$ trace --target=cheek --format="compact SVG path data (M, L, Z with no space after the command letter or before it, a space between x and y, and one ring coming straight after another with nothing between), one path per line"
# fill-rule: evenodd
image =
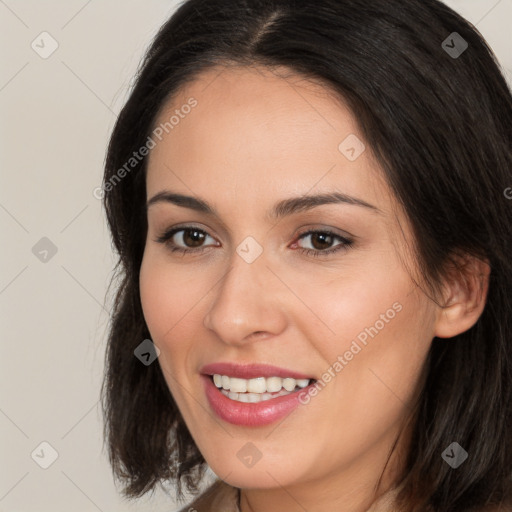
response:
M388 330L389 325L398 323L405 315L397 310L402 309L405 303L415 299L408 295L415 288L409 276L391 252L384 254L378 252L376 256L358 257L341 263L339 269L328 273L323 272L314 277L308 275L295 281L297 286L294 290L307 304L312 314L306 315L301 328L310 333L313 339L323 336L323 346L329 347L327 353L332 357L350 348L351 341L357 338L363 343L370 336L367 330L376 325L378 332Z
M170 262L166 254L149 246L145 251L140 271L139 285L143 314L153 342L160 349L159 362L169 387L176 400L180 402L182 385L190 389L189 380L194 370L196 362L194 356L197 351L196 341L204 337L201 331L204 327L204 311L205 297L212 286L206 276L190 266Z
M186 404L180 391L184 387L189 389L187 366L187 361L190 347L187 342L190 338L190 333L186 334L187 326L187 319L191 319L193 315L192 305L198 302L189 296L192 292L186 284L186 280L180 279L180 273L172 271L171 267L162 258L148 250L145 254L141 265L139 283L143 314L153 342L160 350L158 361L168 387L180 409L186 409Z
M196 285L191 284L191 279L187 272L173 270L166 258L147 248L141 265L139 283L142 308L147 325L155 341L159 343L165 342L168 337L172 337L188 315L193 314L192 307L199 299L201 291L197 289Z
M380 294L380 301L375 296L372 305L366 304L367 308L352 308L356 320L345 314L347 330L343 331L342 321L337 324L341 333L336 343L329 344L328 358L331 364L337 360L340 364L332 391L338 405L336 412L340 417L365 418L364 422L368 436L378 424L382 428L388 427L409 410L433 336L433 328L434 316L426 298L418 291L411 293L410 289L404 288Z
M406 401L411 398L433 337L435 317L433 308L429 300L412 281L407 271L395 260L382 258L371 265L365 265L364 271L354 269L333 280L316 281L315 287L302 282L300 293L308 299L308 305L314 313L303 316L299 328L312 342L325 363L325 379L331 382L332 400L339 404L339 411L352 411L352 417L377 414L374 420L390 419L394 414L398 414L403 405L400 400ZM384 410L383 406L392 402L397 407Z
M141 302L144 316L146 323L154 341L156 342L160 341L165 333L172 325L172 317L175 311L174 297L173 288L168 287L163 269L146 250L141 266L139 282Z

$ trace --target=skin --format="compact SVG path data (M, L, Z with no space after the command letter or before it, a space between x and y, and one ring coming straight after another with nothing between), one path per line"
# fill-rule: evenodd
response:
M410 250L413 239L408 220L391 193L369 147L354 161L349 161L337 148L350 133L365 141L351 111L326 88L294 75L280 75L263 68L216 68L204 73L164 106L154 126L164 122L192 96L199 102L150 152L147 171L147 199L164 190L202 198L215 207L218 217L160 201L148 208L148 234L140 274L141 301L148 328L161 353L158 360L170 390L199 449L216 475L242 490L241 511L364 511L398 480L409 439L408 430L403 435L380 484L376 487L394 442L411 409L411 405L433 337L451 337L470 328L482 312L487 291L486 267L472 261L473 274L465 282L455 277L442 286L437 298L448 307L440 308L410 278L417 265ZM209 362L268 363L321 378L363 329L371 326L397 301L403 309L306 405L301 406L279 423L261 427L234 426L218 418L208 404L199 375L200 368ZM332 192L342 192L372 204L380 211L351 204L327 204L273 221L265 215L278 201L288 197ZM179 232L171 239L181 248L207 247L202 253L177 254L155 240L168 228L189 224L207 233L196 245L189 232ZM300 252L300 248L321 252L343 243L335 237L326 240L300 234L309 229L330 229L343 236L353 236L354 244L335 253L317 258ZM250 265L235 250L250 235L264 250ZM237 453L247 442L253 442L263 457L250 469L237 458Z

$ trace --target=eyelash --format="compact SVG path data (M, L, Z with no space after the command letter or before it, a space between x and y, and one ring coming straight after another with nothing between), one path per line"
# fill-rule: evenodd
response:
M339 235L329 230L310 230L299 234L298 240L312 234L324 234L338 239L343 242L331 249L321 250L298 248L299 251L313 257L324 257L336 253L341 250L350 248L354 242L353 240ZM181 231L196 231L209 236L205 231L193 226L180 226L182 227L173 228L165 232L154 241L165 244L169 248L171 252L178 252L184 255L187 253L199 253L205 250L209 246L192 249L187 249L176 246L170 239L177 233Z

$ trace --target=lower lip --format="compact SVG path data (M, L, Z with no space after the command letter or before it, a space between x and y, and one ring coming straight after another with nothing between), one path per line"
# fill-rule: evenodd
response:
M243 426L261 426L270 424L283 418L289 414L300 405L299 397L303 392L307 392L309 387L314 385L312 384L302 389L283 396L256 403L245 403L232 400L227 397L217 388L208 375L200 375L204 383L206 395L211 407L218 417L232 424Z

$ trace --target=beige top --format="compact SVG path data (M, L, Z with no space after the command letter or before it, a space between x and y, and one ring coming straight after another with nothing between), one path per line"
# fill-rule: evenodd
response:
M196 499L196 500L180 510L180 512L240 512L239 503L239 489L231 486L221 480L217 480ZM395 488L382 495L366 512L389 512L392 510L391 506L397 493L400 488Z

